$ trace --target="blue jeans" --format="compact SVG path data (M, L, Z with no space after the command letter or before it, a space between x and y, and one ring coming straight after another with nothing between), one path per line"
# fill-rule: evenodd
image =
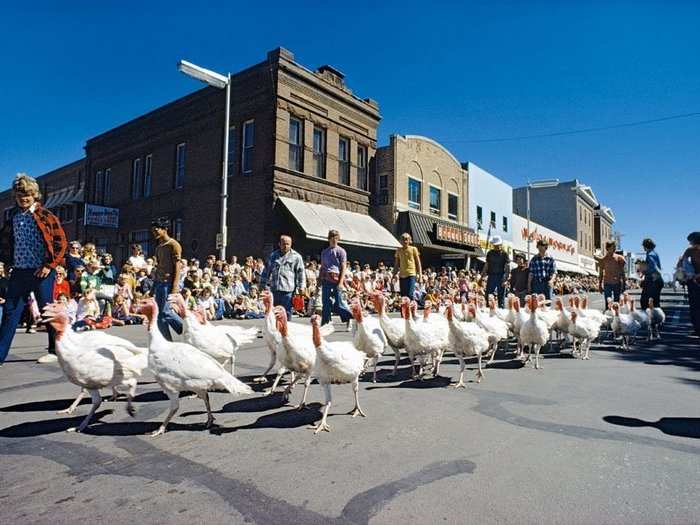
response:
M620 299L621 291L621 284L620 283L616 284L604 284L603 294L604 292L605 305L607 305L607 301L609 297L612 297L613 301L618 302ZM607 306L604 307L607 308Z
M552 287L550 286L548 281L544 280L537 280L533 279L531 286L532 293L537 294L543 294L547 300L551 300L552 296Z
M8 354L18 325L21 319L30 292L34 292L38 307L41 311L44 306L52 301L55 273L53 269L44 280L34 276L36 269L14 269L10 275L0 326L0 363L4 362ZM55 353L55 331L50 325L46 325L49 339L49 353Z
M337 284L325 282L322 285L322 317L321 324L323 325L331 322L332 312L333 305L335 305L342 322L347 322L352 316L350 311L341 294ZM333 300L333 304L331 302L331 298Z
M498 306L503 309L504 305L504 301L505 289L503 285L504 273L498 273L496 274L488 274L487 279L487 283L485 293L487 298L496 291L497 295Z
M401 297L408 297L412 302L415 298L414 297L415 292L416 276L407 276L409 277L401 278L399 280Z
M160 331L166 340L172 341L172 337L169 328L173 328L178 334L182 334L182 319L174 311L166 299L170 293L172 288L170 284L166 282L154 282L155 299L158 306L159 312L157 321L157 325Z
M274 305L284 307L286 311L288 320L292 318L292 302L293 292L273 291L273 299Z

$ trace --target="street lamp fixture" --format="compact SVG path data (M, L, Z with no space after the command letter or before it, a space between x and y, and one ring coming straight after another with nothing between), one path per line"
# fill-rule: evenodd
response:
M184 60L180 60L177 66L179 71L208 85L220 89L225 89L225 114L222 168L221 193L220 198L221 199L220 210L221 215L219 232L217 236L217 243L219 250L219 258L224 261L226 256L227 236L227 213L228 159L229 135L230 107L230 95L231 77L230 73L223 75L213 71L206 69Z
M528 236L527 241L527 259L530 260L531 248L531 240L532 238L530 220L531 222L530 188L538 189L555 187L559 185L559 179L543 179L536 181L528 181L526 189L527 227Z

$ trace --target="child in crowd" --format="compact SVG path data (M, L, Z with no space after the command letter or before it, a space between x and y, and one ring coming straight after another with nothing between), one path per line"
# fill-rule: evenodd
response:
M129 307L127 305L127 301L123 295L115 295L114 304L112 311L112 324L116 326L132 325L137 324L142 324L146 316L131 312Z
M96 297L95 290L91 288L87 288L84 292L82 297L78 303L76 321L73 325L73 329L77 332L87 330L94 330L100 314L100 308Z

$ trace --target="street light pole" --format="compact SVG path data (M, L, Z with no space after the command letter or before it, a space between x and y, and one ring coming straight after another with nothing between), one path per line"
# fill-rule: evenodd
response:
M225 89L225 98L224 141L223 148L220 213L221 213L219 233L217 235L217 243L219 246L219 258L225 261L227 241L227 204L228 196L227 192L228 184L228 156L230 109L230 93L231 77L230 73L223 75L196 65L186 61L182 60L178 62L178 69L183 73L189 76L219 89Z
M531 218L530 199L530 182L528 181L526 192L527 221L527 261L530 262L531 246L531 229L530 222Z

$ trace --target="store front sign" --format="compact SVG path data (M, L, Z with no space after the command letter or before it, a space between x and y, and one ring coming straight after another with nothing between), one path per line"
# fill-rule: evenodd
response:
M119 209L115 208L106 207L90 204L85 204L84 223L87 226L93 226L118 229L119 217Z
M435 235L437 240L441 241L470 246L477 247L479 246L479 239L478 234L470 229L439 223L435 223Z
M596 264L595 259L587 256L579 255L579 266L584 269L588 271L595 272L596 270Z

